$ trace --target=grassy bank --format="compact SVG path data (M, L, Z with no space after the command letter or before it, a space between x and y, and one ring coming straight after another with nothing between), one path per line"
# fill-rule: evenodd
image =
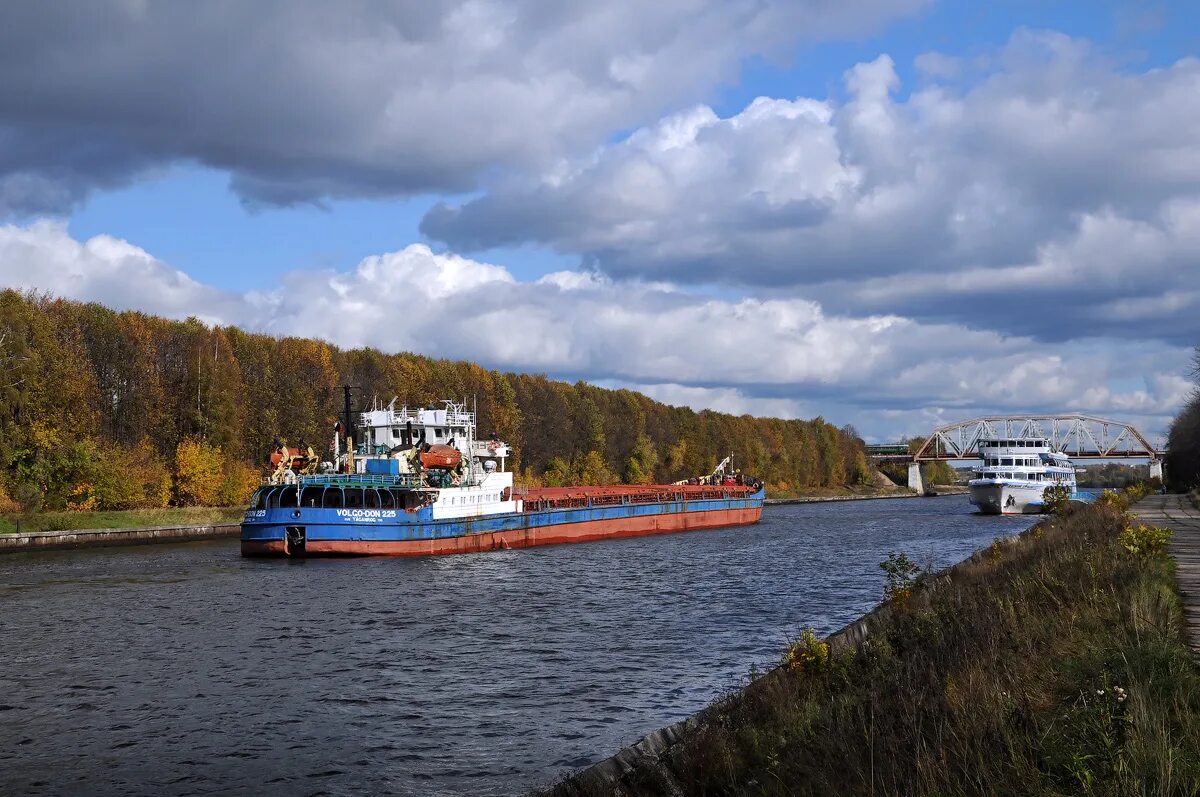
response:
M1131 521L1119 506L1098 505L1042 523L1013 542L998 542L968 563L915 586L897 578L890 601L874 618L869 639L839 652L810 636L791 648L784 664L716 706L657 762L642 761L623 778L623 794L946 794L1112 795L1195 794L1200 790L1200 676L1183 642L1181 612L1170 559L1145 544L1147 537L1121 536ZM583 780L559 785L560 794L597 794Z
M769 499L832 498L851 497L866 497L896 495L910 495L912 491L904 487L881 487L862 485L851 486L803 488L792 490L780 490L768 489L766 496Z
M0 515L0 533L15 533L18 529L22 532L61 531L88 529L115 529L181 525L206 525L240 521L245 510L241 507L189 507L117 511L102 511L80 512L70 511L41 513L25 517L14 515Z

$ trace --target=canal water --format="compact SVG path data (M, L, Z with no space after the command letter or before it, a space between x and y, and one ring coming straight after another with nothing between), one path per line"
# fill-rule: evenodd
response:
M773 506L754 527L440 558L285 561L241 559L235 540L0 556L0 794L328 794L479 795L519 793L602 758L646 733L689 715L744 681L752 665L769 666L803 626L832 632L874 606L881 596L883 575L877 564L893 550L946 566L996 538L1026 529L1034 519L974 515L964 497Z

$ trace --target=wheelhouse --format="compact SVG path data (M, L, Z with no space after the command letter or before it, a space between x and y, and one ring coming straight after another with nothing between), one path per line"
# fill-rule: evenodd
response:
M257 490L251 498L250 510L264 510L294 508L299 509L357 509L414 510L429 503L436 498L437 492L403 487L333 485L329 484L302 484L292 485L267 486Z

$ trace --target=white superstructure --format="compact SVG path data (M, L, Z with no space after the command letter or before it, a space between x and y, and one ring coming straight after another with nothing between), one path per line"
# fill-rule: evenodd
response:
M1002 438L981 440L978 445L979 454L983 464L969 483L970 500L981 512L989 514L1017 514L1042 512L1044 507L1044 493L1046 489L1057 485L1067 487L1073 497L1076 492L1076 475L1074 467L1066 455L1052 450L1046 438Z
M433 519L468 518L521 511L522 501L513 494L513 473L506 471L506 461L511 453L508 444L493 436L488 440L476 440L476 413L466 410L466 404L444 400L442 409L397 407L395 398L391 403L361 413L353 470L357 474L410 475L429 487ZM420 451L436 445L451 446L462 454L461 464L453 469L422 473L418 460Z

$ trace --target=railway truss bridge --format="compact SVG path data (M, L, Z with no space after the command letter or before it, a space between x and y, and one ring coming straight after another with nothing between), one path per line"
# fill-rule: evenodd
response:
M915 451L907 444L868 445L867 454L877 461L908 461L908 487L918 491L924 490L919 467L922 462L977 460L979 440L1000 439L1046 439L1053 449L1067 454L1072 460L1091 459L1103 460L1136 459L1149 461L1151 478L1162 476L1162 451L1158 450L1133 426L1119 421L1084 415L1000 415L980 417L937 427Z

